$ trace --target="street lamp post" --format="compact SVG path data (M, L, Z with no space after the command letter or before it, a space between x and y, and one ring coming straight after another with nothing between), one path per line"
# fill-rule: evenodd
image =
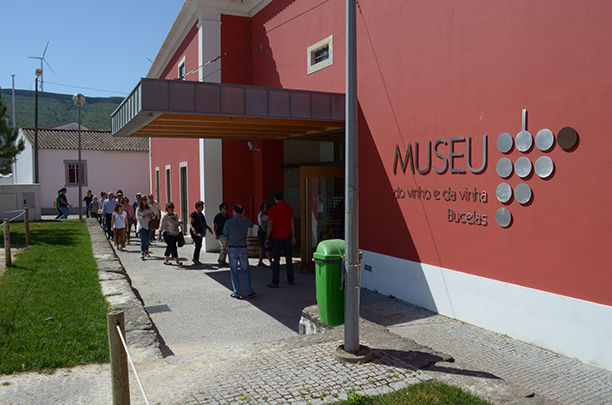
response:
M38 79L42 74L42 69L38 68L35 71L36 78L35 79L35 124L34 147L34 183L39 183L39 177L38 144Z
M78 198L79 220L83 220L82 213L82 180L83 174L81 156L81 108L85 103L85 98L82 94L78 93L73 96L73 102L78 108L78 171L77 169L78 177Z

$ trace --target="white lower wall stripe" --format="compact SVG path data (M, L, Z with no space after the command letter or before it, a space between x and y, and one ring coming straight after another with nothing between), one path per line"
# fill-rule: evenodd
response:
M525 341L612 371L612 307L504 282L364 250L363 264L371 266L371 271L361 271L362 286L386 295L393 295L405 301L453 318Z

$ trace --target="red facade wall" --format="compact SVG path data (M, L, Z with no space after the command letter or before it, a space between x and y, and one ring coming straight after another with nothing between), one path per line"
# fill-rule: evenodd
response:
M283 173L281 167L283 160L283 153L282 142L278 141L256 142L259 151L250 151L246 140L223 140L222 148L223 160L223 195L224 201L231 205L241 203L246 209L245 214L255 221L257 216L259 203L267 199L267 190L274 189L283 190ZM222 83L251 84L251 67L250 56L252 52L251 31L251 18L222 15L221 21Z
M467 2L396 1L392 3L369 0L358 2L358 87L360 111L359 144L361 248L493 279L608 305L612 304L612 246L611 139L612 6L609 2L557 0L506 2L473 1ZM275 1L251 19L251 84L258 85L344 92L344 1L330 1L307 12L320 2L306 1ZM497 136L505 131L515 135L521 128L521 109L528 109L528 130L534 135L544 127L556 133L566 125L577 129L581 141L575 150L567 153L557 145L546 154L534 147L528 154L514 151L507 155L513 162L520 156L528 156L533 164L539 156L549 155L555 163L555 173L546 181L535 175L521 181L515 174L505 181L496 174L495 165L504 155L496 149ZM471 137L474 167L481 164L483 134L488 134L487 166L481 174L463 173L392 173L396 145L404 152L409 144L420 143L422 152L429 140ZM487 191L487 202L462 201L458 193L456 201L394 198L394 188L461 191L472 190ZM306 48L333 33L334 37L334 65L311 75L306 75ZM495 197L496 186L504 181L513 187L524 181L534 191L532 201L524 207L515 200L503 206ZM487 226L448 222L448 210L455 212L474 212L488 217ZM515 218L509 228L503 229L495 223L495 210L506 206ZM455 143L462 155L453 159L458 167L466 167L465 141ZM449 157L449 145L440 145L439 151Z
M189 212L200 198L199 153L199 139L151 138L151 182L154 195L155 195L155 170L158 166L160 173L160 201L163 208L167 202L165 172L166 165L171 165L171 197L174 203L176 213L181 214L179 180L179 166L181 162L187 162L188 192L189 207L187 211ZM186 73L198 68L198 31L196 23L189 32L169 62L160 78L167 79L176 79L178 75L178 64L185 56L185 67ZM195 73L187 76L186 80L198 80L197 70Z

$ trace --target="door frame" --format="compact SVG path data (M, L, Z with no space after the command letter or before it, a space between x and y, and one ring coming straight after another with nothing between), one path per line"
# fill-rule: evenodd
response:
M300 221L301 261L302 271L309 272L314 271L314 266L311 255L312 248L310 235L311 225L311 217L309 213L309 209L308 186L307 179L316 177L321 178L334 178L338 177L345 178L345 170L344 166L300 166L300 210L301 216Z

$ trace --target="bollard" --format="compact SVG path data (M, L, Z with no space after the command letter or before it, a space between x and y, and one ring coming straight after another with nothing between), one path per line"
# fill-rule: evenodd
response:
M24 222L25 236L25 240L26 246L29 246L31 243L29 227L29 212L28 208L24 208Z
M10 242L10 238L9 221L5 217L4 222L3 230L4 234L5 254L5 267L8 268L12 266L11 253Z
M112 391L112 405L130 405L129 379L127 359L127 355L122 345L116 326L119 325L122 333L125 337L125 332L124 311L117 311L107 314L107 325L109 344L111 373Z

